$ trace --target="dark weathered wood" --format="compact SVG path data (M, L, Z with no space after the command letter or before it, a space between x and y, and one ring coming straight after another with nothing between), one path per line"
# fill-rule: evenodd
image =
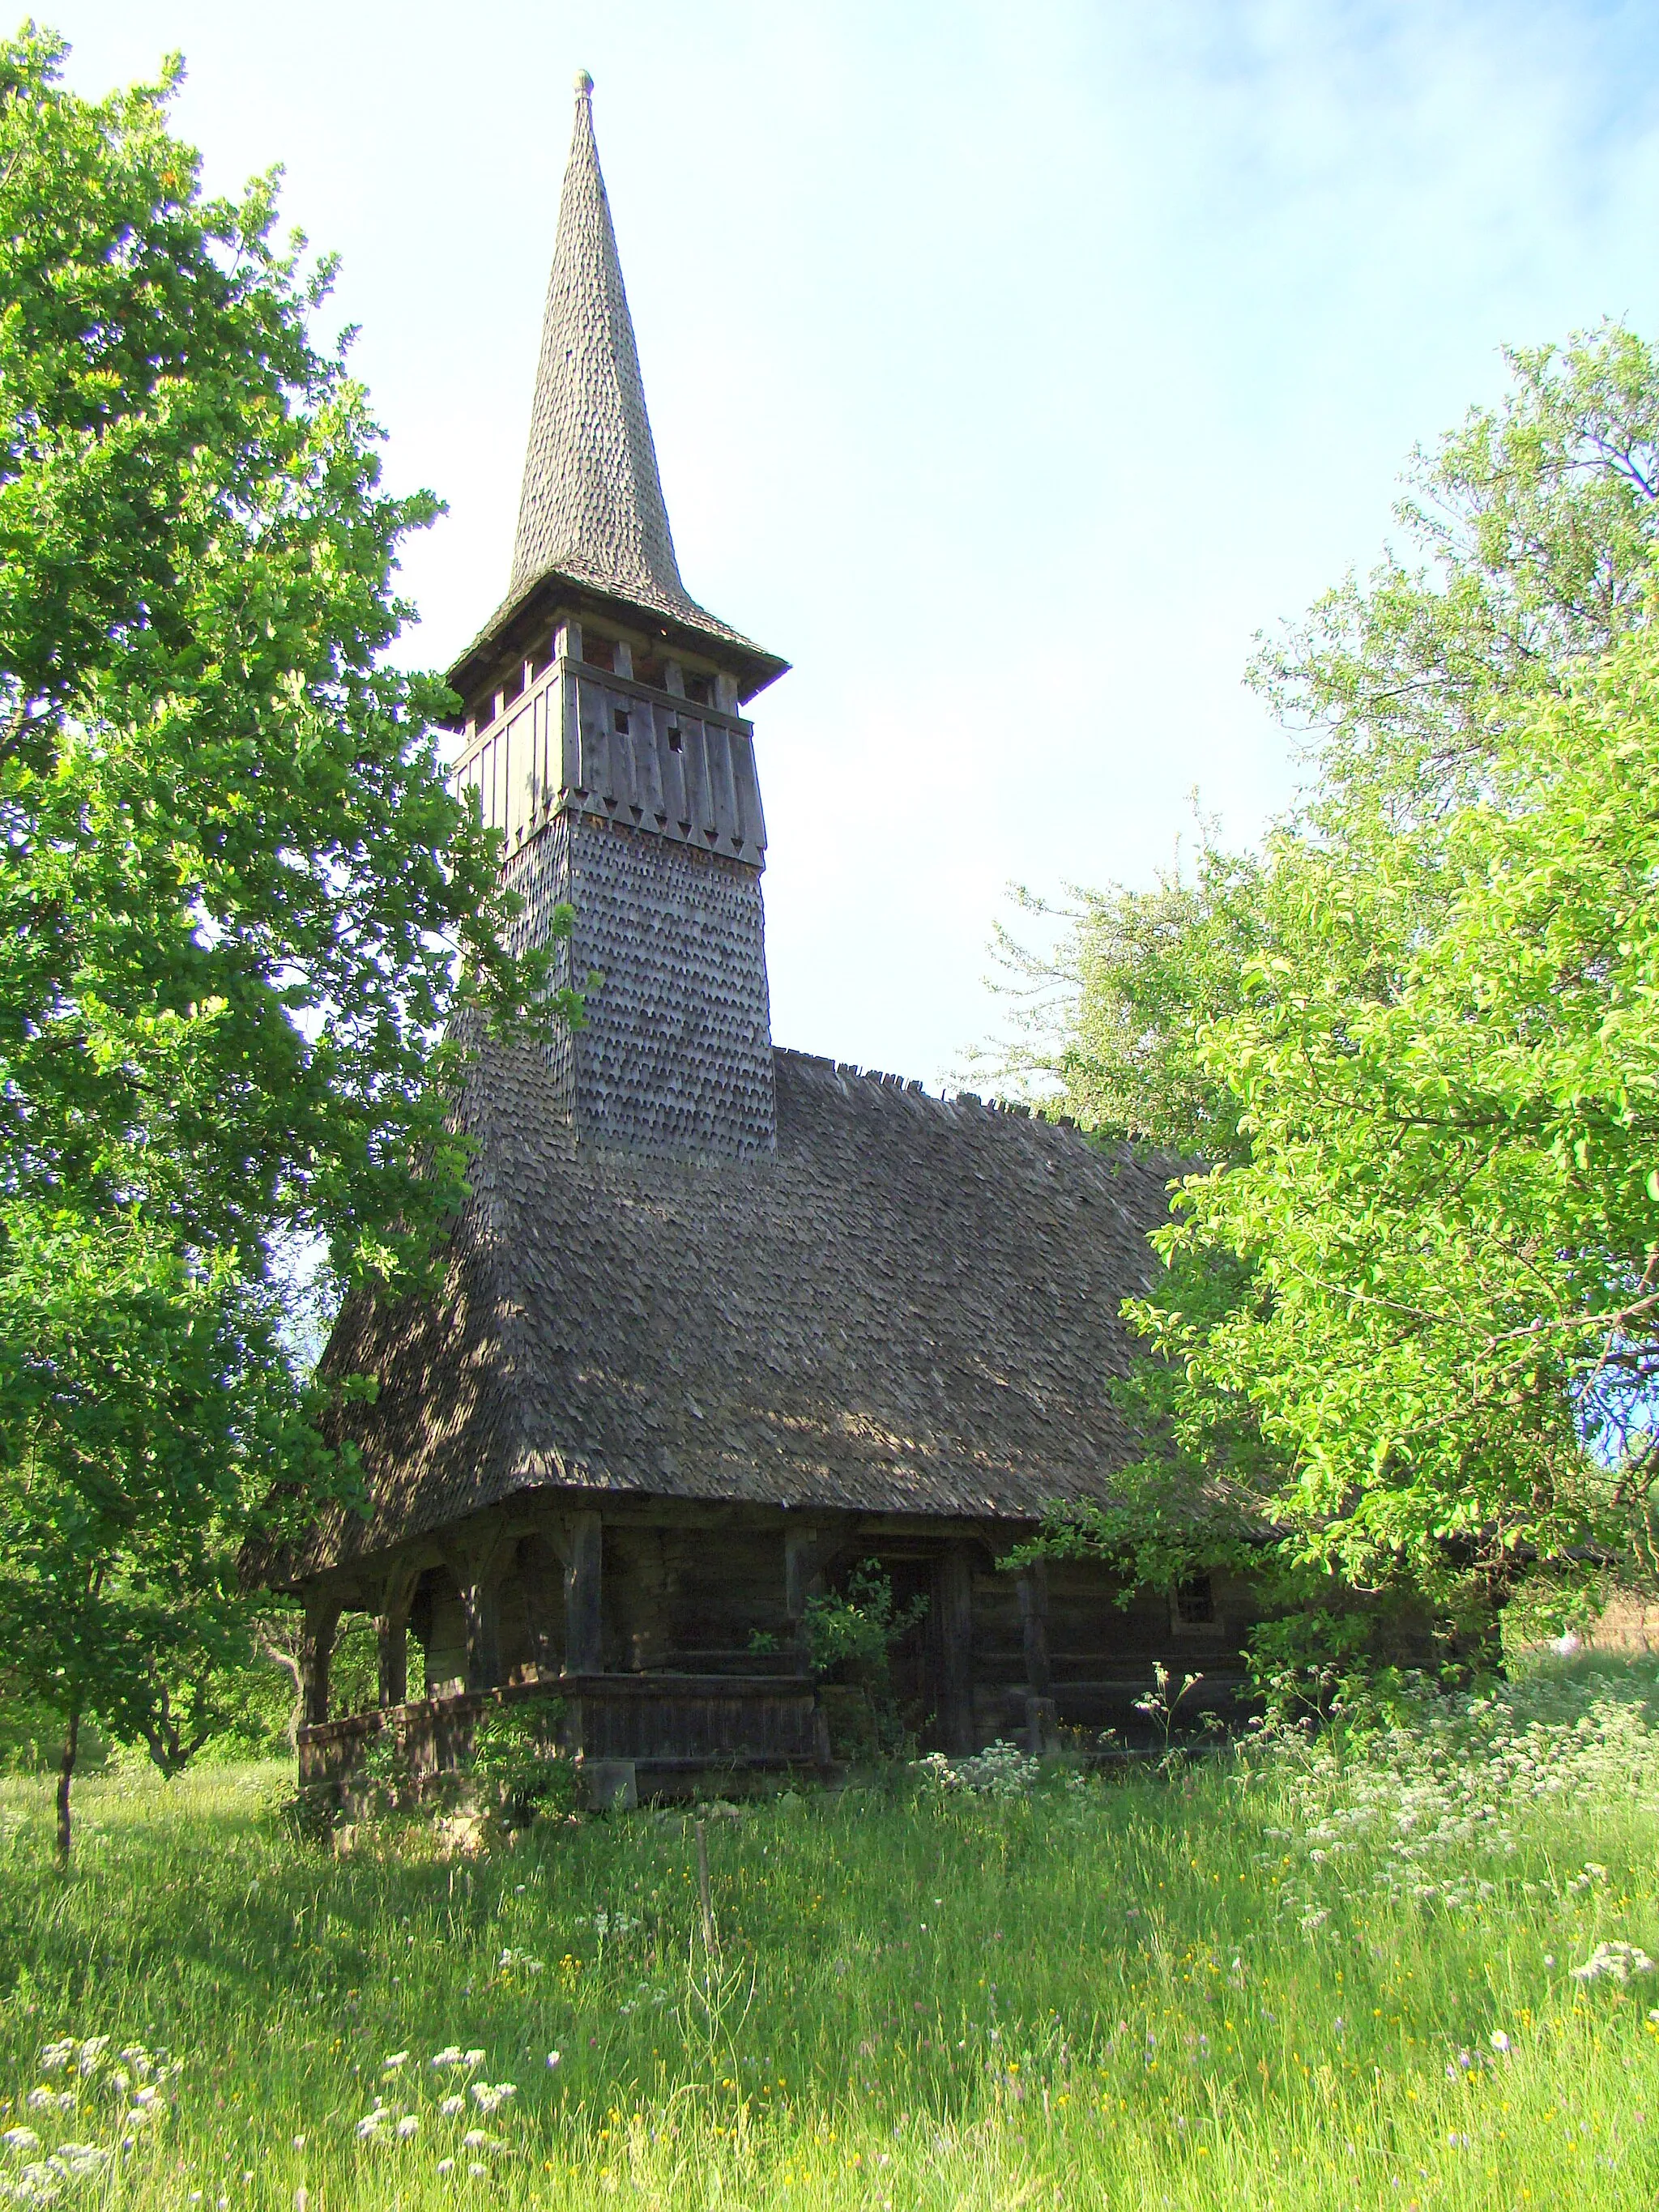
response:
M420 1577L418 1569L404 1565L389 1571L382 1593L380 1608L376 1616L379 1703L383 1708L403 1705L407 1696L407 1653L410 1613Z
M603 1534L600 1515L591 1511L574 1514L569 1518L565 1549L565 1667L568 1673L574 1674L597 1674L602 1670L602 1592Z
M453 1540L447 1548L449 1565L456 1583L465 1621L465 1677L467 1692L476 1694L494 1688L501 1680L500 1636L500 1585L503 1575L512 1563L514 1547L505 1523L495 1522Z
M330 1662L341 1610L339 1599L328 1590L318 1590L310 1595L305 1609L300 1647L301 1698L302 1723L310 1727L325 1723L329 1719Z
M971 1560L965 1545L947 1546L940 1559L938 1577L939 1640L941 1672L939 1725L945 1751L955 1756L974 1750Z
M1047 1699L1052 1693L1052 1677L1048 1640L1048 1591L1046 1562L1040 1560L1019 1570L1018 1586L1026 1685L1032 1696Z
M589 1674L561 1678L556 1735L559 1748L572 1757L635 1761L646 1790L760 1773L821 1768L826 1757L815 1686L809 1678ZM403 1766L418 1784L465 1764L479 1717L495 1708L546 1695L547 1684L512 1685L488 1694L432 1698L301 1729L299 1742L301 1779L305 1787L324 1787L349 1806L365 1751L387 1729L397 1736Z

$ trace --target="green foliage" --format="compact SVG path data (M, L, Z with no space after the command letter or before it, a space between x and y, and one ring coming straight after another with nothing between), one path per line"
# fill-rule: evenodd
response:
M919 1596L904 1607L896 1607L890 1576L872 1559L850 1571L842 1590L816 1595L806 1600L805 1640L813 1671L840 1680L872 1684L887 1681L892 1650L912 1628L926 1618L928 1607L927 1598Z
M545 1694L489 1706L476 1723L467 1780L479 1806L512 1826L524 1826L538 1816L570 1812L577 1800L574 1763L558 1745L558 1728L565 1710L562 1698Z
M203 198L196 155L166 127L176 76L92 103L63 88L60 44L29 27L0 46L0 1638L33 1698L143 1741L169 1771L208 1739L252 1646L234 1558L248 1528L325 1492L351 1498L355 1475L317 1443L321 1399L288 1349L283 1259L297 1239L321 1249L331 1283L418 1281L465 1185L465 1147L450 1127L448 1098L481 1022L537 1031L580 1010L555 975L561 948L509 958L495 839L446 787L432 728L455 704L437 679L397 670L385 658L410 611L394 589L399 541L438 512L428 494L392 498L380 487L380 434L340 345L320 352L310 332L332 270L276 244L274 175L234 199Z
M1610 325L1565 349L1514 354L1510 395L1417 459L1398 517L1409 551L1341 586L1256 662L1255 681L1307 740L1312 778L1303 803L1253 858L1203 849L1192 883L1093 900L1066 956L1079 998L1048 1057L1087 1119L1206 1159L1182 1181L1176 1223L1158 1240L1167 1273L1126 1310L1155 1355L1115 1391L1148 1449L1124 1486L1125 1527L1096 1534L1160 1560L1170 1499L1188 1501L1196 1548L1231 1559L1242 1520L1277 1541L1282 1559L1372 1589L1415 1583L1468 1640L1529 1559L1620 1559L1650 1577L1656 1567L1648 1412L1659 1363L1658 1019L1659 647L1653 567L1659 528L1659 359L1629 331Z
M842 1590L814 1595L805 1603L805 1634L809 1662L815 1674L860 1692L868 1706L867 1744L854 1742L854 1756L869 1750L880 1758L893 1759L907 1748L908 1730L917 1725L917 1717L901 1712L892 1682L891 1657L896 1646L927 1616L928 1600L920 1595L902 1607L896 1604L890 1578L877 1561L868 1560L850 1571ZM853 1720L854 1738L862 1732Z
M890 2195L896 2205L1257 2206L1315 2212L1354 2204L1544 2205L1649 2212L1659 2138L1658 1976L1573 1971L1659 1950L1659 1698L1652 1662L1606 1672L1547 1669L1492 1698L1400 1696L1394 1728L1245 1747L1170 1771L1040 1777L1005 1746L902 1802L873 1789L757 1803L704 1824L721 1968L740 1988L710 2022L691 1822L672 1812L535 1828L471 1861L437 1857L429 1826L398 1825L337 1856L300 1844L271 1808L288 1782L276 1770L205 1769L164 1787L129 1773L88 1784L84 1869L64 1881L52 1869L49 1793L39 1784L0 1785L0 1918L7 1930L0 2089L42 2142L108 2143L121 2112L106 2079L124 2046L162 2041L182 2064L163 2117L119 2161L119 2201L141 2212L226 2196L357 2208L452 2204L470 2159L469 2198L567 2212L621 2197L836 2212ZM102 2069L42 2068L43 2049L106 2033ZM40 2084L71 2093L70 2111L23 2104ZM487 2116L471 2081L515 2088ZM463 2147L475 2129L505 2148Z

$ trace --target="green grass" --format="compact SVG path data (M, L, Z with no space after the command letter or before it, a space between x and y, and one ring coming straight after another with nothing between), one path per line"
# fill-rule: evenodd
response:
M1646 1671L1535 1688L1532 1738L1476 1715L1413 1728L1363 1757L1291 1751L1080 1788L1057 1778L1007 1802L928 1791L905 1803L854 1791L708 1820L720 1958L707 1974L697 1927L695 1844L684 1819L643 1813L536 1832L487 1860L443 1863L421 1842L337 1858L295 1836L280 1808L291 1784L280 1769L204 1769L171 1785L119 1774L81 1787L78 1863L66 1879L52 1867L47 1786L0 1784L0 2091L43 2146L0 2161L11 2182L62 2137L116 2145L125 2105L104 2084L118 2045L164 2046L183 2061L173 2105L94 2179L67 2185L58 2202L317 2211L459 2205L910 2206L1651 2207L1659 2175L1659 1976L1584 1984L1569 1973L1603 1939L1659 1948L1659 1747L1644 1705ZM114 2039L69 2114L27 2109L29 2090L77 2079L40 2069L43 2045L100 2033ZM518 2085L494 2118L444 2119L436 2100L470 2078ZM360 2142L356 2129L379 2093L421 2119L412 2141ZM486 2053L476 2075L437 2073L426 2062L446 2044ZM460 2135L479 2124L505 2148L467 2151Z

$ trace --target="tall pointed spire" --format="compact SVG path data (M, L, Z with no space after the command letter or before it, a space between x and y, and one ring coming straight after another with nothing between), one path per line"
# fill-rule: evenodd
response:
M574 131L561 199L554 260L547 295L536 392L522 487L510 595L553 568L663 611L696 617L701 613L681 584L645 402L634 332L593 132L591 76L578 75Z

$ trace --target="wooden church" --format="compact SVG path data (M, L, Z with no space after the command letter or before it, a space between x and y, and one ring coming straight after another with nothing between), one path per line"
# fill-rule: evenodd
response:
M584 76L562 198L508 593L450 675L466 707L457 775L500 832L529 939L566 900L577 915L568 972L601 976L586 1024L552 1048L483 1048L458 1109L477 1146L470 1205L453 1231L443 1293L428 1304L356 1298L343 1313L326 1358L335 1370L376 1376L379 1395L343 1416L362 1455L373 1507L367 1519L331 1510L264 1577L305 1601L303 1774L338 1783L370 1735L395 1724L417 1767L462 1752L481 1700L556 1680L571 1746L649 1793L823 1763L836 1749L802 1643L809 1597L876 1560L902 1601L929 1601L896 1658L899 1692L923 1741L959 1753L998 1738L1126 1723L1158 1658L1223 1687L1237 1677L1242 1593L1202 1584L1120 1603L1109 1577L1086 1562L1010 1572L1000 1564L1054 1501L1107 1496L1129 1443L1106 1389L1130 1357L1119 1305L1152 1278L1147 1234L1165 1215L1165 1170L1093 1148L1071 1127L773 1044L762 896L768 842L750 706L787 667L688 596L673 550ZM380 1705L374 1713L331 1717L328 1657L342 1615L360 1610L378 1624ZM424 1696L408 1698L410 1636L424 1654Z

